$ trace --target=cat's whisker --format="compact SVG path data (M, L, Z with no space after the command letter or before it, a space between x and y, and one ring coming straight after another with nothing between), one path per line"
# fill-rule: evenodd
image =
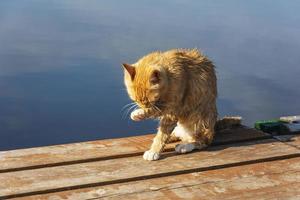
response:
M161 114L162 114L162 111L156 106L154 106L155 109Z
M126 119L129 114L130 113L136 109L137 105L135 103L128 108L127 107L125 117Z
M129 103L122 107L121 111L122 111L126 108L130 106L135 104L135 102L130 102L132 103Z
M153 108L154 109L160 113L161 115L162 113L161 109L160 109L155 105L151 103L150 104Z
M129 107L128 109L128 107L123 110L122 119L125 119L127 115Z
M133 105L127 109L126 115L125 118L127 118L127 124L129 124L129 122L130 118L126 116L130 116L128 115L135 110L137 106L135 103L134 105Z
M162 112L160 108L155 105L154 106L155 108L161 112Z
M134 112L137 108L138 109L139 106L137 105L136 104L133 110Z
M128 118L127 116L127 123L129 124L130 119L130 117L131 119L130 114L138 108L138 105L133 105L133 106L129 108L129 110L127 114Z
M127 111L125 118L127 118L128 123L129 121L129 117L130 119L129 115L135 110L137 110L135 109L139 106L135 104L136 105L131 106Z
M126 107L126 111L125 109L122 117L124 119L128 118L127 117L128 113L130 109L130 107L128 107L127 109Z
M121 113L124 113L122 114L122 118L123 120L124 116L126 117L127 114L125 116L125 112L127 113L128 111L128 108L131 106L137 104L134 102L130 102L132 103L129 103L122 107L124 108L121 109Z
M151 103L150 102L151 107L159 113L160 116L162 113L161 109L160 109L155 105Z
M129 110L128 116L129 115L131 115L129 114L136 110L138 106L137 105L133 105Z
M132 109L131 112L135 111L138 107L138 105L134 104L136 105L134 105L130 108Z

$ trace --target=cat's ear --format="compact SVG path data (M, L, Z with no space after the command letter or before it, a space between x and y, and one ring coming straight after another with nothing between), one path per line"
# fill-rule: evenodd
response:
M132 66L128 64L124 63L122 64L126 72L127 71L128 72L130 76L132 81L133 81L136 73L135 67Z
M161 79L161 72L158 70L154 70L151 75L150 80L151 85L155 85L159 83Z

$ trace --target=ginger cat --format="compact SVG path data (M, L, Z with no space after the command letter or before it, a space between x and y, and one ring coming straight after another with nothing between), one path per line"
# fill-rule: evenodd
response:
M140 107L131 113L131 118L136 121L142 120L148 118L159 118L160 122L157 134L154 139L150 149L144 153L143 158L146 160L158 160L165 145L171 138L177 137L181 139L182 143L177 145L175 149L177 153L186 153L196 149L201 149L206 147L212 142L214 134L214 130L217 119L216 96L217 98L217 85L214 64L200 52L196 49L176 49L163 52L153 52L143 57L134 64L123 64L125 83L129 97Z

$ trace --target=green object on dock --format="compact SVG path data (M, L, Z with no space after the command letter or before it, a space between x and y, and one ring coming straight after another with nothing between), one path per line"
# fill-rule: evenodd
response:
M288 127L286 126L286 122L280 121L282 120L274 119L272 120L262 120L255 122L255 128L264 132L277 135L282 134L288 134L290 131Z

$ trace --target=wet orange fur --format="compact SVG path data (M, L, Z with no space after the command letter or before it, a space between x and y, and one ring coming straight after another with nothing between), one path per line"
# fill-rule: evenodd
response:
M182 135L181 140L185 143L193 144L200 149L210 144L214 135L214 128L217 118L216 98L217 94L215 68L213 64L209 59L196 49L175 49L164 52L153 52L143 57L134 64L125 66L124 75L125 84L130 98L138 104L141 110L138 115L138 119L153 118L160 118L160 123L157 134L149 151L159 154L162 151L172 132L177 124L177 130L186 130L189 134L188 136Z

